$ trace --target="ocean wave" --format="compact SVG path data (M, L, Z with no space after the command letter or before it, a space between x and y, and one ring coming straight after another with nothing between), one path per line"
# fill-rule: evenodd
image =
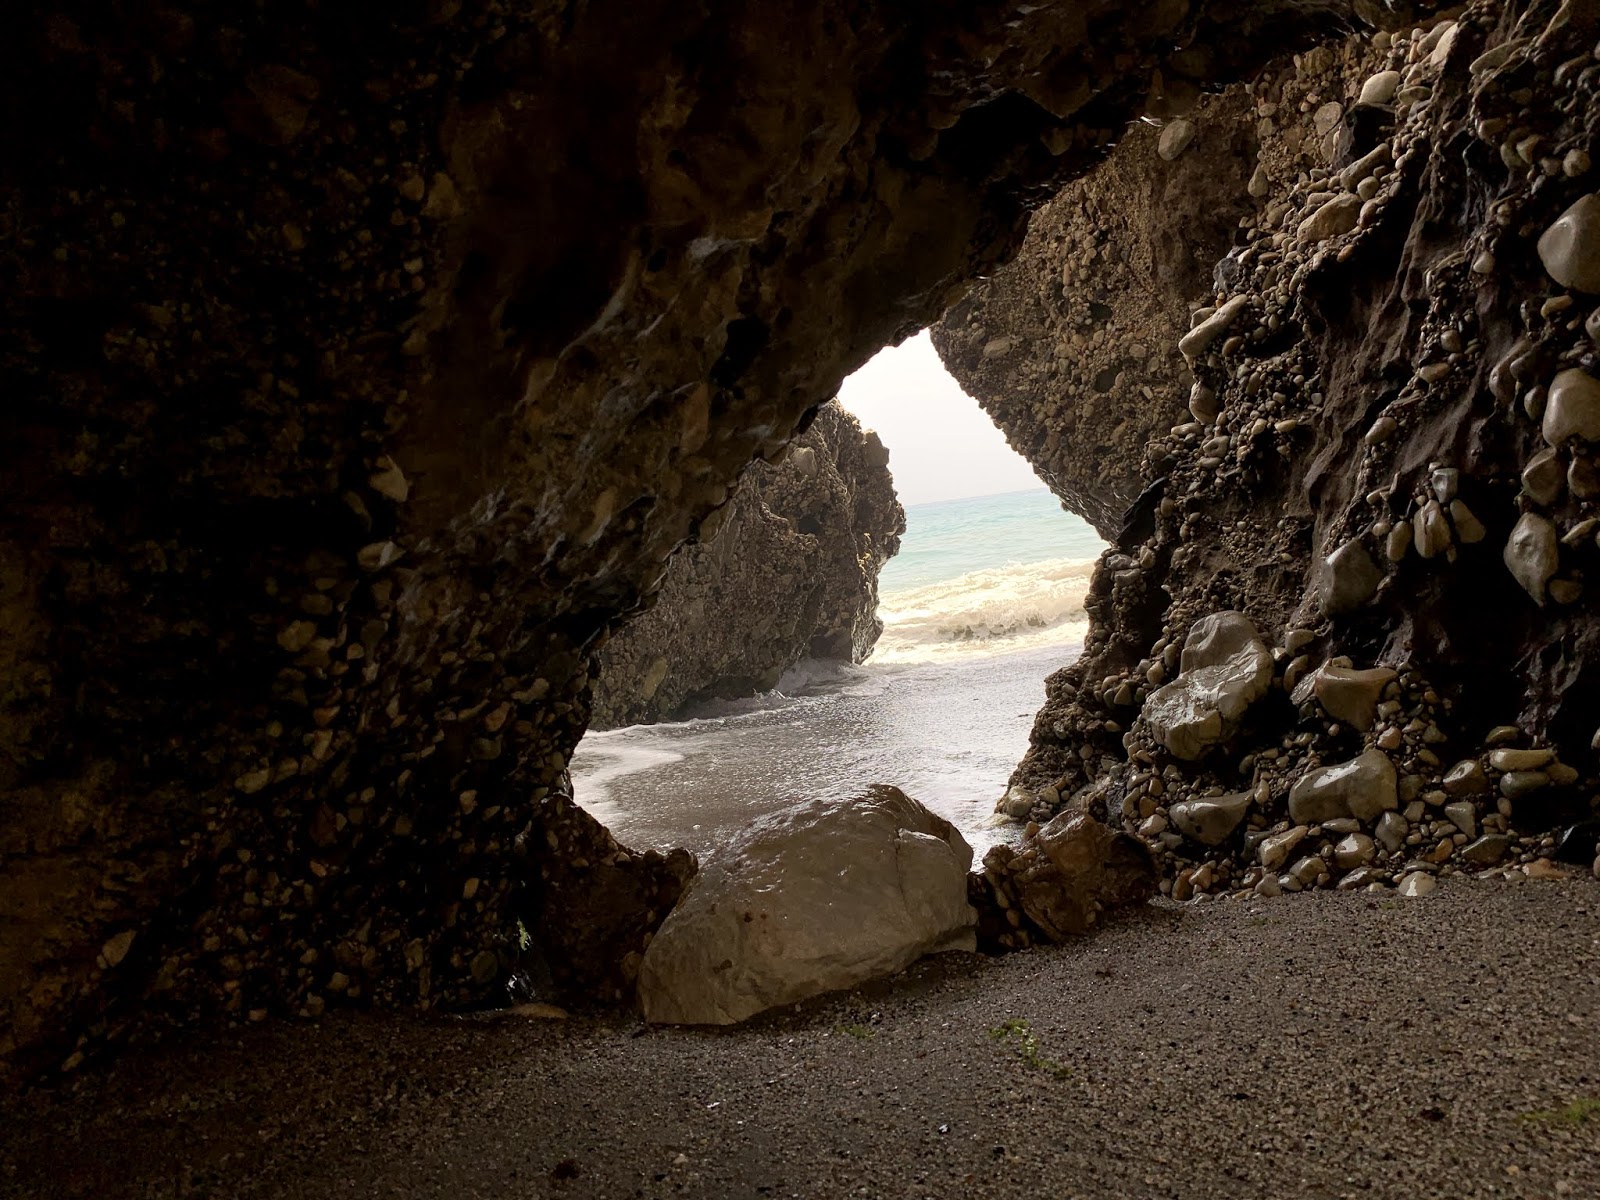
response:
M1094 567L1094 560L1056 559L975 571L936 583L887 593L880 598L879 614L886 627L870 660L872 664L927 661L946 658L1003 653L1037 645L1058 644L1081 640L1088 625L1083 605Z

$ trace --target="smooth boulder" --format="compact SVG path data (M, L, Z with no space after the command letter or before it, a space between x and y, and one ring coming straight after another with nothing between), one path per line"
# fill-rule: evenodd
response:
M972 851L955 827L897 789L879 784L853 800L808 800L759 819L739 833L696 876L643 955L637 993L647 1022L730 1025L768 1009L895 972L931 951L975 948L975 913L966 900Z
M1179 679L1154 691L1145 702L1144 715L1155 737L1175 756L1188 761L1200 757L1207 749L1232 737L1247 708L1268 693L1273 677L1273 659L1245 614L1230 610L1209 615L1194 624L1181 654Z
M1590 294L1600 293L1600 193L1591 193L1574 202L1541 236L1537 244L1538 254L1549 275L1562 286Z
M1290 818L1297 824L1315 824L1334 819L1352 817L1370 824L1386 811L1398 808L1397 772L1387 755L1373 748L1344 763L1313 770L1296 782L1290 792L1289 805Z
M1252 800L1252 793L1247 791L1220 796L1203 798L1175 803L1169 810L1170 823L1182 834L1205 845L1216 846L1226 841L1247 816Z

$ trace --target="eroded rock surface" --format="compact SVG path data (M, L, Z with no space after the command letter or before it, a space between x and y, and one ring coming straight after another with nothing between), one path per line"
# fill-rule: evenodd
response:
M174 2L157 6L61 5L25 11L8 29L1 78L8 136L0 183L6 226L0 375L7 399L0 479L5 691L1 720L0 1059L67 1069L131 1028L218 1012L239 1020L346 1004L469 1005L496 1002L510 978L545 979L570 997L623 998L640 949L682 884L667 862L623 851L571 803L563 768L587 721L587 689L599 640L658 582L670 553L723 504L748 461L779 455L801 422L868 354L928 323L1018 244L1027 211L1095 162L1142 111L1169 117L1215 85L1368 9L1344 0L934 7L835 1L804 6L466 3L226 6Z
M856 663L866 658L883 628L876 614L878 572L898 548L905 521L887 466L888 454L878 437L835 403L829 403L777 464L753 463L716 520L670 558L664 583L647 611L631 620L605 644L592 697L591 727L604 728L673 718L698 701L742 696L773 688L784 671L803 658Z
M1550 878L1551 831L1586 828L1600 790L1593 688L1600 668L1600 626L1593 615L1600 477L1589 432L1588 386L1600 373L1582 262L1600 123L1600 15L1587 5L1478 3L1452 19L1312 50L1233 95L1254 117L1260 152L1245 193L1254 200L1208 288L1190 297L1197 336L1177 334L1190 366L1153 398L1165 416L1131 488L1142 496L1118 548L1103 557L1090 591L1091 628L1082 660L1054 677L1013 787L1117 822L1160 855L1165 892L1274 894L1320 886L1391 888L1425 896L1435 875L1471 867ZM1267 691L1225 753L1193 757L1173 742L1166 706L1189 630L1229 609L1244 613L1272 647ZM1196 837L1204 804L1245 795L1248 811L1215 845ZM1231 180L1219 180L1214 205L1240 203Z
M880 785L852 801L808 801L759 819L737 834L702 869L646 949L640 970L638 996L647 1021L685 1024L731 1024L769 1009L898 971L928 952L975 949L975 913L967 901L967 876L973 852L953 826L895 788Z

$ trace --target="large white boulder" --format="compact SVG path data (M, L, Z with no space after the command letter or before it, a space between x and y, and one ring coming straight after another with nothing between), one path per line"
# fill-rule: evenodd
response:
M734 837L702 869L648 946L639 971L638 994L646 1020L659 1023L730 1024L819 993L846 988L901 969L923 955L947 949L975 950L975 913L966 899L972 850L954 827L893 787L879 785L851 800L806 801L757 820Z

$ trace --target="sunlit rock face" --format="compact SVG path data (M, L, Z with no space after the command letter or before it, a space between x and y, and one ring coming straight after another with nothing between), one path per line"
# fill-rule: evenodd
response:
M1260 146L1246 182L1219 172L1197 202L1248 208L1180 331L1157 350L1174 382L1145 399L1127 394L1126 421L1149 428L1120 545L1101 560L1086 605L1092 621L1082 658L1053 677L1013 787L1104 816L1155 849L1172 896L1374 887L1425 895L1434 872L1486 868L1547 876L1552 853L1587 873L1596 861L1600 647L1595 607L1600 451L1600 311L1582 264L1600 157L1600 15L1592 5L1479 2L1456 15L1310 49L1223 97L1250 117ZM1173 715L1210 718L1186 700L1187 642L1231 609L1245 614L1267 647L1262 691L1231 726L1220 720L1174 730ZM1041 256L1023 277L1000 275L979 299L1053 289L1061 263ZM1104 450L1063 444L1073 472L1093 474ZM946 323L944 341L965 353L975 339ZM1228 812L1206 827L1204 806L1231 799ZM1158 210L1128 223L1158 226ZM1130 208L1161 203L1129 194Z
M592 696L591 727L604 728L674 718L699 701L746 696L775 687L783 673L804 658L856 664L867 657L884 627L877 615L878 572L898 548L906 517L896 497L883 442L835 402L828 403L776 464L751 463L729 502L702 527L699 540L683 545L670 559L666 578L648 611L629 621L604 647Z
M580 997L622 997L644 939L682 887L673 863L625 852L571 804L563 769L587 718L587 686L599 640L657 582L670 551L721 505L749 460L778 454L804 415L874 350L928 322L1016 245L1027 210L1101 157L1139 111L1163 110L1350 15L1347 3L983 5L362 2L291 9L175 3L156 6L59 5L18 16L7 35L4 288L3 599L0 1057L33 1069L67 1066L130 1029L216 1011L240 1018L360 1003L460 1006L497 1000L514 972Z

